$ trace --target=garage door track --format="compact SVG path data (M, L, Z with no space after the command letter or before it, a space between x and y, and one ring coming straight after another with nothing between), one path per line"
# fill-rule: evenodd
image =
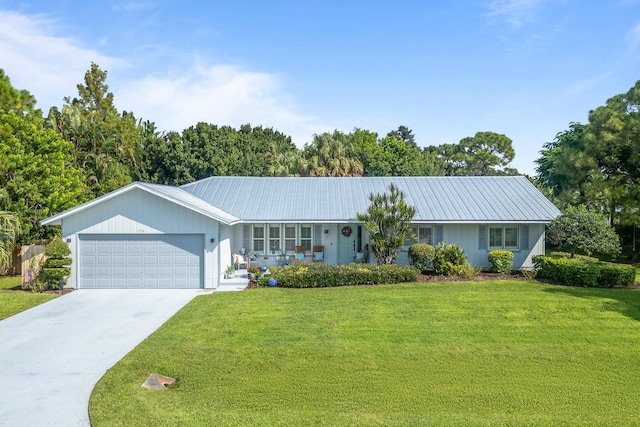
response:
M93 387L106 371L192 299L205 291L196 289L186 290L119 290L78 290L11 317L0 322L0 380L2 384L0 395L0 425L23 426L89 426L88 403Z

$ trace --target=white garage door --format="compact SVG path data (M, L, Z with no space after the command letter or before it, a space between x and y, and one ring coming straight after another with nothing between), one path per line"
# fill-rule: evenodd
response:
M204 240L202 235L80 235L79 240L79 288L202 288Z

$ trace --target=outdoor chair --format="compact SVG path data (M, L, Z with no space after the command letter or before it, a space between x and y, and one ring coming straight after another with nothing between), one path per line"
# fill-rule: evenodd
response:
M324 246L314 246L313 249L312 262L320 262L324 263Z
M249 265L249 261L245 259L242 255L238 254L233 254L233 263L236 270L243 269L248 269Z
M306 250L305 246L295 246L294 251L294 257L293 262L294 264L299 263L306 263L306 256L305 252Z

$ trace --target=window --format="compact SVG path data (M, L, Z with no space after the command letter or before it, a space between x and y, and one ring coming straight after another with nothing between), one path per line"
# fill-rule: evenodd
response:
M419 243L432 245L433 240L432 239L432 227L428 226L411 226L412 233L417 237L414 240L411 236L407 236L405 243L406 246L409 246L413 244Z
M264 226L260 225L253 225L253 243L252 252L257 253L264 253Z
M286 224L285 227L285 252L294 252L296 244L296 224Z
M489 229L489 244L490 248L518 248L519 244L518 233L518 226L491 226Z
M272 254L280 252L280 225L268 225L269 235L269 252Z
M306 252L310 252L312 249L312 229L311 225L301 225L300 228L300 245L305 247Z

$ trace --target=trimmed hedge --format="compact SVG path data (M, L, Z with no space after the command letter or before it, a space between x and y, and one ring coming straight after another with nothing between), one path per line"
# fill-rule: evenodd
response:
M307 265L297 264L289 265L277 272L276 278L280 287L295 288L309 288L343 286L382 284L392 284L417 281L420 271L412 266L358 264L334 265L313 263Z
M491 265L491 271L500 273L505 274L510 274L512 270L513 264L513 260L514 256L513 252L506 250L493 250L488 253L488 260Z
M551 256L558 258L572 258L571 253L559 251L555 251L548 254ZM599 260L598 258L592 257L585 255L575 254L573 258L575 259L579 259L587 261L596 262L600 261Z
M535 256L533 260L535 267L538 272L538 277L559 284L569 286L610 288L619 287L633 287L635 284L635 267L627 265L603 262L595 262L577 258L569 258L550 256Z
M435 255L435 249L432 245L424 244L414 244L409 247L408 254L412 265L414 266L423 272L430 268L434 259Z

